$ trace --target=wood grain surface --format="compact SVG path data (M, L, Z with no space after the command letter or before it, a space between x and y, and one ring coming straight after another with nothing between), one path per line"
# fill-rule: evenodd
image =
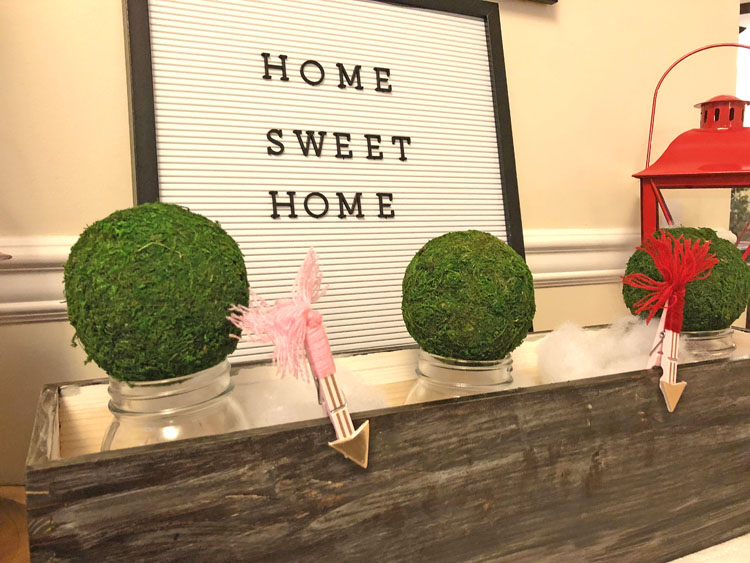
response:
M27 488L32 559L36 561L107 560L298 561L666 561L750 532L750 359L689 364L679 371L688 386L675 414L668 414L658 389L658 373L645 371L384 410L354 417L357 424L369 417L372 429L369 470L363 471L326 446L332 434L326 421L308 422L42 463L28 469Z

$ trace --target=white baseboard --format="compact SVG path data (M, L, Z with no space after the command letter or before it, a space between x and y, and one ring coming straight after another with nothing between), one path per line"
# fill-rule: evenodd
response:
M622 229L538 229L524 231L527 262L534 276L535 287L541 288L613 283L618 283L629 257L639 242L639 231ZM0 324L66 320L67 316L63 292L62 267L77 237L40 237L0 238L0 250L12 256L12 260L0 261Z

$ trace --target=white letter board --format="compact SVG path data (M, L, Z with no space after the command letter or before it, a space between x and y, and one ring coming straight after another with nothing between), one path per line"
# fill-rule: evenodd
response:
M430 239L450 231L476 229L493 233L524 254L497 5L474 0L127 0L135 171L139 202L159 200L179 204L221 223L243 250L251 288L268 301L289 296L295 275L310 245L316 249L329 293L315 306L322 313L334 353L369 351L413 345L401 319L401 280L411 257ZM270 347L242 343L234 355L235 360L267 359Z

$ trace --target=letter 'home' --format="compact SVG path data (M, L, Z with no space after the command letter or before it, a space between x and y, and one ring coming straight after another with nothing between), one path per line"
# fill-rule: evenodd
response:
M0 561L278 561L747 562L750 551L750 232L750 114L750 2L743 0L334 0L27 0L0 3L0 74L2 81L0 252Z

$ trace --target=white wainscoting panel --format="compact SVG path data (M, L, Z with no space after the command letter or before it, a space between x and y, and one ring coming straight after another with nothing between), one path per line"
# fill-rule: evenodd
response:
M0 261L0 324L67 320L67 315L64 300L63 275L63 264L67 259L70 249L77 237L22 237L20 238L0 238L0 247L1 251L12 256L10 260Z
M637 230L620 229L542 229L525 231L527 261L534 275L535 287L540 288L612 283L618 283L628 258L639 243ZM13 259L0 262L0 324L63 320L67 318L63 292L62 267L77 237L42 237L0 238L0 251L12 255ZM259 275L250 273L250 283L254 280ZM324 260L321 265L325 275L326 264Z
M524 235L527 262L534 276L535 287L540 288L612 283L619 283L629 258L640 243L639 231L627 229L541 229L526 231Z

